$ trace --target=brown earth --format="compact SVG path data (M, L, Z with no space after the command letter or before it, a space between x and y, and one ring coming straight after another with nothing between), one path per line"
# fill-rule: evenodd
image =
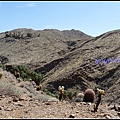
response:
M23 81L19 82L10 72L7 72L1 69L0 68L0 72L3 75L0 80L0 118L9 118L7 119L16 118L43 118L41 119L50 118L97 118L101 119L100 118L110 119L115 118L119 119L120 117L120 108L119 104L110 104L101 102L98 108L97 112L93 112L95 103L85 102L80 102L64 101L66 100L60 101L53 97L47 95L42 91L36 91L35 87L36 88L37 87L34 83L34 86L31 82L25 81L27 82ZM114 106L115 105L116 105L118 109L117 111Z
M0 80L0 118L9 118L7 119L14 118L60 118L109 118L119 118L119 111L115 111L114 106L114 104L105 104L101 103L98 108L97 112L93 112L94 108L94 103L80 102L64 101L66 100L60 101L54 97L52 97L48 95L42 91L36 91L37 86L36 85L34 82L23 81L19 81L19 79L16 79L14 75L13 75L9 72L6 71L1 68L0 67L0 72L2 75L2 76ZM116 105L119 107L119 106L117 103Z
M96 118L100 119L102 118L107 119L111 119L115 118L120 119L119 112L112 109L112 106L109 106L106 104L103 105L103 104L99 106L99 108L97 112L92 112L93 110L93 103L75 102L70 103L66 101L60 102L45 102L36 100L32 101L25 100L14 102L13 103L13 99L10 97L6 97L4 98L0 98L0 118L43 118L41 119L48 118Z

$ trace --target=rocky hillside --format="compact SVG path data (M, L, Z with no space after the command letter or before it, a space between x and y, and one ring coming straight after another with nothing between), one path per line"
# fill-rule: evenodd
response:
M66 30L62 31L54 29L37 30L22 28L20 29L16 29L11 31L7 31L0 34L0 54L1 58L6 58L4 59L8 61L3 61L8 64L16 64L18 65L23 64L27 64L32 67L42 66L46 64L55 60L60 59L67 53L72 50L76 48L78 44L77 43L81 44L84 40L85 41L92 37L80 31L72 29L73 30Z
M60 101L54 97L52 97L48 95L46 95L46 93L41 90L36 90L37 87L34 81L24 81L21 79L16 79L14 75L13 75L9 72L0 68L0 118L9 118L7 119L16 118L103 118L108 119L115 118L119 119L120 117L120 108L119 104L112 104L104 103L106 104L101 103L98 108L97 112L93 112L95 103L85 102L79 102L65 101L67 100Z
M113 102L118 103L120 102L120 96L119 85L120 81L119 76L119 69L120 65L119 63L120 49L119 45L120 39L120 30L110 31L100 35L93 38L93 37L82 32L74 29L70 30L66 30L62 31L54 29L37 30L27 29L17 29L10 31L0 34L0 58L3 64L13 64L17 65L24 64L38 73L42 73L44 77L40 82L47 90L55 94L58 89L58 85L64 85L66 90L71 91L83 92L85 89L90 88L96 90L97 87L105 90L105 95L102 100L109 103Z
M103 98L103 102L109 102L107 103L115 102L119 103L120 101L120 92L119 88L120 82L120 77L119 79L120 72L119 67L120 69L120 59L120 46L119 48L120 42L120 30L113 30L115 31L110 31L101 35L84 42L84 43L80 45L77 49L65 55L61 62L56 66L49 72L46 74L43 80L43 84L46 85L47 89L51 90L51 92L55 91L59 85L64 85L66 89L73 91L83 91L87 88L91 88L95 90L98 87L105 90L106 94Z
M6 71L7 70L3 70L1 67L0 69L0 75L3 75L0 78L0 96L8 97L12 97L15 101L22 100L35 100L50 101L60 101L56 98L48 95L46 93L41 90L37 91L39 90L36 90L38 86L36 84L34 81L23 81L23 79L19 78L21 79L16 79L16 77L12 74L11 73Z

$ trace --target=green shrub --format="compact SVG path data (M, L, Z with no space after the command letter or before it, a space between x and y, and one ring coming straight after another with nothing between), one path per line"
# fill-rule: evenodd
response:
M0 60L0 67L4 70L6 70L5 64L4 66Z
M3 67L2 63L0 61L0 67Z
M23 38L23 34L22 34L19 32L10 32L10 37L12 37L16 39L18 39Z
M49 91L48 90L43 88L42 91L46 93L46 94L51 96L54 97L59 98L59 95L58 94L54 94Z
M65 94L66 98L70 99L70 100L74 97L76 96L77 92L75 91L76 92L69 91L65 91Z
M19 72L20 73L20 77L24 80L28 80L33 79L31 80L35 81L36 84L39 85L42 78L42 74L39 74L34 71L27 68L27 67L23 65L20 65L13 67L13 71ZM15 72L13 72L13 73L14 73Z

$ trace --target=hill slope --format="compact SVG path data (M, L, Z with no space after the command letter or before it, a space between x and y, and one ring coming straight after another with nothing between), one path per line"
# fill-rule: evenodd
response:
M119 72L120 65L119 61L120 51L119 42L120 44L120 30L115 30L107 32L94 38L88 35L87 35L80 31L73 30L68 30L60 31L55 29L49 30L48 29L44 30L37 31L30 29L15 29L17 30L9 31L6 33L0 33L0 58L4 64L23 64L27 65L31 68L38 72L43 73L44 77L41 82L44 87L50 91L54 93L57 91L59 85L64 85L66 90L81 92L88 88L96 89L98 87L105 90L106 94L103 98L103 102L115 102L120 103L119 85L120 81L119 76L120 70ZM4 34L8 34L7 38ZM20 35L22 37L19 37L19 33Z
M120 46L120 30L113 30L115 31L110 31L101 35L91 39L80 46L75 50L69 53L65 56L60 64L59 64L53 69L48 73L46 75L43 80L43 84L46 85L49 90L52 89L51 91L56 90L59 85L64 85L66 89L72 89L72 91L76 90L81 91L83 91L88 88L91 88L95 90L97 86L98 87L101 88L105 90L106 94L103 99L104 102L115 102L119 103L120 101L120 93L119 89L120 77L120 62L119 64L120 49L119 44Z
M74 29L70 30L62 31L54 29L37 30L22 28L20 29L16 29L11 31L7 31L3 33L0 34L0 55L3 56L8 59L7 63L12 64L25 64L36 65L41 66L47 63L60 58L71 50L73 47L72 45L76 44L76 43L78 39L78 43L81 40L87 40L92 37L80 31L72 30ZM7 38L6 36L7 34Z

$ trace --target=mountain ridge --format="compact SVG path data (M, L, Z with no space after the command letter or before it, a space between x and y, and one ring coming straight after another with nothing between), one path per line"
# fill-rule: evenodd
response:
M120 49L119 45L120 39L120 30L112 30L95 37L90 36L80 31L72 29L73 30L64 30L62 31L54 29L50 30L48 29L35 31L31 29L25 29L26 31L22 37L23 38L19 37L19 29L7 32L16 32L18 38L14 38L13 36L6 37L4 32L0 34L0 50L1 60L2 58L4 63L6 59L7 64L17 64L15 65L23 64L27 65L38 73L42 73L44 76L42 80L40 81L43 86L51 92L55 93L59 85L64 85L67 90L81 92L88 88L96 89L96 87L100 87L106 91L106 96L102 97L105 102L115 102L120 103L119 88L119 70L120 66L119 63L113 63L109 62L109 63L105 65L102 63L96 65L94 60L103 58L106 59L110 58L114 59L120 55ZM29 36L28 33L32 33Z

